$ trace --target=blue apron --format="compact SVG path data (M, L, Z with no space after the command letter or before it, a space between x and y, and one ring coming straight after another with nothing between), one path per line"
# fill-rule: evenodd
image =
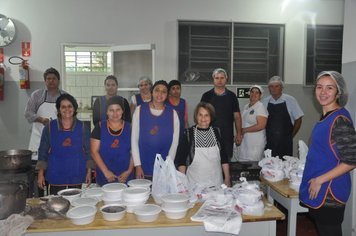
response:
M342 203L346 203L351 191L351 181L350 174L346 173L330 181L323 183L316 199L309 199L309 180L319 176L329 171L334 168L340 163L339 158L339 152L335 143L331 143L331 133L334 122L341 116L345 117L351 121L350 113L346 109L342 108L328 115L324 120L318 122L313 129L311 139L311 145L306 160L305 169L304 169L302 181L299 192L300 201L309 207L314 208L319 208L323 205L328 192L330 192L335 199L336 200Z
M50 122L49 128L50 130L50 147L48 161L48 167L46 173L46 179L50 185L79 185L86 181L86 159L83 148L83 143L84 135L83 137L84 127L81 121L77 120L73 131L71 130L59 130L58 120L57 119Z
M118 176L122 173L128 169L130 163L131 151L131 128L130 123L124 121L124 125L120 134L116 135L111 134L108 126L106 121L101 121L101 134L100 147L99 152L102 159L108 169ZM97 183L101 186L108 183L102 171L97 166L96 171L96 179ZM127 180L132 179L133 175L130 175Z
M182 135L184 131L185 127L185 122L184 118L185 118L186 105L186 101L184 99L180 98L180 101L178 105L176 105L176 106L170 103L168 99L166 103L166 104L172 107L177 113L179 118L180 126L180 135Z
M165 160L169 152L173 140L174 124L173 110L170 106L165 106L164 110L160 116L156 116L151 113L148 102L141 105L139 123L140 121L139 147L141 163L141 166L144 172L145 176L153 176L153 169L156 153L161 154L162 158Z

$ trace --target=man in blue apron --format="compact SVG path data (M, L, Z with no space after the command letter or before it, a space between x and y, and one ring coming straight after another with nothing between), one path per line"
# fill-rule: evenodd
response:
M42 131L45 125L48 124L51 119L57 119L57 111L55 105L56 100L61 94L65 93L64 91L59 89L60 77L59 72L54 68L49 68L43 73L46 88L39 89L34 91L31 95L28 101L27 105L25 109L25 117L29 123L32 123L32 127L29 145L28 149L33 152L32 156L33 166L37 162L38 156L37 154L40 142Z
M282 79L278 76L273 76L269 81L268 85L270 96L266 97L263 102L268 111L269 115L267 122L266 130L266 134L267 140L266 149L272 149L272 156L278 156L281 158L286 155L293 156L293 137L296 135L300 128L304 114L299 105L296 99L288 94L282 93L283 87L283 83Z

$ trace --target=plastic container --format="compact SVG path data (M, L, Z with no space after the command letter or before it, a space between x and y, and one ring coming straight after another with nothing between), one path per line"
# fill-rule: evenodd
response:
M162 203L162 207L164 207L166 209L171 209L182 210L187 208L189 200L189 197L185 194L180 193L177 193L173 194L167 194L161 197Z
M123 190L127 188L127 185L126 185L122 183L108 183L110 184L105 184L102 188L103 193L103 198L107 199L107 200L111 199L114 200L118 200L122 198L122 194Z
M152 186L152 182L151 180L143 179L134 179L129 181L128 180L128 185L131 187L137 187L150 188L151 184Z
M78 206L97 206L95 205L99 202L98 201L96 198L86 197L80 197L78 198L77 198L73 200L72 199L71 205L75 207Z
M100 212L102 213L104 219L108 221L117 221L121 220L124 216L126 212L126 207L120 204L107 204L109 205L105 205L100 208Z
M152 222L158 219L159 214L161 211L161 207L157 205L151 204L144 204L146 205L139 206L134 209L134 214L135 214L138 221L143 222Z
M69 189L65 189L58 192L58 195L61 196L66 199L70 201L70 202L77 198L79 198L82 192L82 190L81 189L73 188L67 188Z
M173 209L162 207L162 209L165 213L166 217L170 219L181 219L185 217L189 208L187 207L183 209Z
M97 208L94 206L77 206L79 207L75 207L69 210L66 215L70 220L73 224L78 225L84 225L89 224L94 221L96 212L97 212Z
M84 190L82 194L82 196L87 197L95 198L99 201L101 201L103 197L104 192L103 192L102 188L96 187L94 188L89 188Z
M129 187L125 189L124 189L122 193L122 197L124 201L127 199L142 199L150 195L150 189L141 187Z

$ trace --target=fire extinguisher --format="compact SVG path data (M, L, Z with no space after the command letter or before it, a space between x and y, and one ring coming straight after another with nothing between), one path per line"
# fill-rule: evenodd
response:
M28 60L26 60L18 56L13 56L9 58L9 63L15 65L19 65L19 74L20 88L23 89L28 89L30 88L30 84L29 67ZM22 61L18 62L13 62L13 59L19 59Z
M0 64L0 101L3 101L4 99L4 94L5 78L5 69L3 64Z

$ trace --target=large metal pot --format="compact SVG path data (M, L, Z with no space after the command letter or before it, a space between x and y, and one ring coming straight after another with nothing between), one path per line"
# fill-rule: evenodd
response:
M0 151L0 171L3 170L10 170L27 169L31 168L31 165L32 151L26 150L18 150L14 149L12 150Z
M12 214L16 213L20 213L24 211L26 206L26 200L28 193L28 188L27 184L19 182L17 183L1 183L0 181L0 220L6 219L8 217Z

